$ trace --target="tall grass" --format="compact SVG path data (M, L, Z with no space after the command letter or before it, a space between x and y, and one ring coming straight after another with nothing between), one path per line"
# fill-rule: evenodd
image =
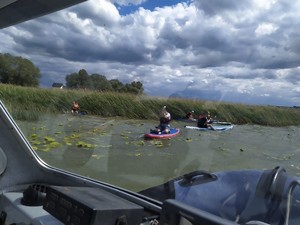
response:
M194 110L197 115L204 111L210 111L215 118L222 121L229 121L235 124L255 124L275 126L300 125L300 109L294 108L283 108L272 106L259 106L208 101L186 99L162 98L107 92L99 92L84 90L71 90L47 89L23 87L0 84L0 99L8 109L14 118L25 120L36 120L42 115L46 113L61 113L70 112L71 106L74 100L78 101L81 109L91 115L98 115L104 117L113 117L117 116L126 118L137 119L158 119L158 115L161 108L166 105L173 118L183 118L187 112Z

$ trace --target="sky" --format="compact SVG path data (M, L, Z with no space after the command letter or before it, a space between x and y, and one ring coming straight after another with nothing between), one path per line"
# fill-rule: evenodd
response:
M30 59L41 71L40 87L51 87L53 82L65 83L66 75L85 69L90 74L97 73L105 76L109 79L118 79L123 82L142 81L145 95L161 97L179 97L248 104L287 106L300 106L300 21L300 0L194 0L88 0L88 1L66 9L7 28L0 30L0 53L8 53Z

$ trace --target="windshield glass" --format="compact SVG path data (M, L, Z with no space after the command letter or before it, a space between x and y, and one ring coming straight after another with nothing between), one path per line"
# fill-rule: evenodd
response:
M173 1L114 1L91 0L29 21L0 29L0 98L30 143L34 151L49 165L136 192L141 192L195 171L216 172L234 170L271 170L278 166L293 176L299 176L300 138L299 42L296 28L300 20L298 11L300 1L220 1L177 0ZM154 197L150 192L145 194Z

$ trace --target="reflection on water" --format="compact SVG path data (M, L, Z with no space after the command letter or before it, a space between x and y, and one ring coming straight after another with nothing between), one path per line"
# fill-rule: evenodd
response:
M300 127L287 127L279 128L250 125L235 126L232 130L223 132L188 130L184 128L185 122L173 121L172 126L181 128L181 134L171 139L165 140L144 140L143 135L156 125L158 121L125 120L83 116L62 115L60 116L48 116L37 123L21 122L19 125L40 157L47 163L60 168L94 178L132 190L137 191L160 184L180 175L196 170L215 171L237 169L271 169L278 165L282 166L291 174L299 175Z

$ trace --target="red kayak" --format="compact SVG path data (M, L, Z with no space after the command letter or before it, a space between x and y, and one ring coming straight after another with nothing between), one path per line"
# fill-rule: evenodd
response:
M163 133L159 134L153 133L147 133L143 136L146 138L151 139L165 139L173 137L179 134L180 133L180 129L178 128L170 128L170 133Z

